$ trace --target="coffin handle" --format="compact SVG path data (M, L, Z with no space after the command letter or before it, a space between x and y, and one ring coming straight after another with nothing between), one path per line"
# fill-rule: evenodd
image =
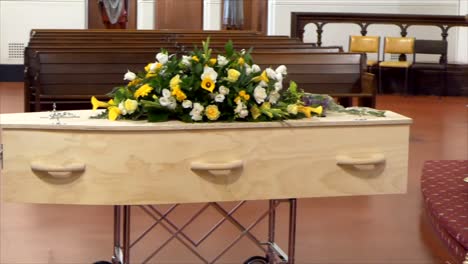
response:
M38 163L31 163L31 168L33 171L49 173L73 173L84 172L86 168L86 165L81 163L76 163L63 166L59 166L49 165Z
M351 157L347 155L337 155L336 157L337 165L376 165L382 163L384 163L386 159L385 158L384 154L380 153L374 153L376 154L372 154L367 157L361 157L357 158L355 157Z
M191 165L191 169L194 170L230 170L239 169L243 168L244 162L241 160L234 160L236 161L232 161L224 163L212 163L196 162L192 162Z

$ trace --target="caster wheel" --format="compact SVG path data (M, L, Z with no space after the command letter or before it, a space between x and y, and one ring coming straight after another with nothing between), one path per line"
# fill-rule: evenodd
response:
M92 263L94 264L113 264L111 262L105 261L98 261L96 262Z
M254 256L250 258L243 263L245 264L268 264L269 262L268 258L258 256Z

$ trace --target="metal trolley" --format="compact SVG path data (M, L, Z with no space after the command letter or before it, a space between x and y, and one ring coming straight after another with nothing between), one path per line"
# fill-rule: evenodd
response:
M264 211L248 226L242 225L233 215L236 211L244 205L247 201L239 201L229 212L218 203L214 202L206 203L198 210L181 226L177 226L169 217L172 211L182 204L175 204L163 211L152 205L118 205L114 206L114 251L111 262L103 261L95 262L95 264L104 264L108 263L117 264L131 264L130 252L133 246L140 242L152 229L159 225L169 232L170 237L167 239L146 258L142 263L148 263L173 240L177 240L191 251L198 259L207 264L215 263L227 252L244 237L249 238L264 254L264 256L253 256L247 259L243 264L295 264L295 257L296 213L297 208L296 199L284 199L280 200L269 200L269 207ZM199 253L197 247L201 245L208 237L226 221L231 223L240 231L239 235L213 258L210 261ZM184 231L187 227L206 211L209 207L213 208L223 217L197 241L192 240ZM288 242L287 254L275 243L276 221L276 210L281 203L289 203L289 219ZM131 241L130 236L131 220L131 211L132 207L138 207L151 217L154 221L152 225L148 228L137 238ZM268 235L267 240L263 242L253 235L251 230L261 222L268 216Z

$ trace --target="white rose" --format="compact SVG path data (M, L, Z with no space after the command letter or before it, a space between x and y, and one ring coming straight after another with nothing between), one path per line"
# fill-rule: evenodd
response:
M255 73L256 73L261 71L261 69L257 64L253 64L252 67L252 72Z
M248 116L249 113L248 110L244 109L240 111L239 116L240 118L244 118Z
M287 112L294 115L297 115L298 109L297 105L293 104L291 104L287 106Z
M267 83L264 81L260 81L260 84L259 82L258 86L263 87L268 87L268 83Z
M119 103L118 107L122 115L126 115L127 114L127 110L125 108L124 103L123 101Z
M182 107L185 108L191 108L192 106L192 102L189 100L184 100L182 103Z
M234 110L234 112L239 114L243 109L246 109L246 107L243 102L239 101L239 102Z
M254 90L254 97L257 103L260 104L264 102L267 96L266 91L266 89L260 86L257 86Z
M224 86L220 86L219 89L220 94L226 95L229 94L229 88L228 88Z
M276 92L280 92L278 91L282 90L283 86L282 82L277 82L274 84L274 88Z
M227 58L221 55L218 55L217 58L218 65L223 66L227 65L230 62L226 59Z
M193 107L194 109L195 110L201 113L204 109L204 107L199 103L194 103Z
M167 98L171 97L171 92L167 89L163 89L162 91L163 97Z
M192 120L197 121L203 120L202 119L203 116L199 114L194 114L192 115L191 116Z
M273 104L276 104L280 97L280 94L278 92L274 91L272 91L269 96L269 102Z
M279 65L275 71L277 73L283 75L287 75L287 67L284 65L280 65L280 67Z
M247 64L245 64L245 71L246 75L250 75L251 74L253 70L252 71L252 67Z
M136 78L136 74L128 70L126 74L124 76L124 80L132 81Z
M188 67L192 66L191 65L191 56L189 56L183 55L182 58L182 64Z
M223 102L225 100L225 96L222 94L218 94L216 95L214 100L217 102Z
M156 56L156 58L160 63L164 65L165 64L168 62L169 56L167 54L163 53L158 53Z
M276 73L273 69L269 68L267 68L266 71L267 75L270 80L276 80Z
M283 80L283 75L279 73L277 73L275 78L276 78L277 81L282 82Z

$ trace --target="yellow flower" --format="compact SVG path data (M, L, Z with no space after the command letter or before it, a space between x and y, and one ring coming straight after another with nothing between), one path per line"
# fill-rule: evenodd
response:
M213 58L209 60L209 62L210 66L214 66L216 64L217 60L216 58Z
M218 119L220 115L220 113L218 107L215 105L210 105L205 108L205 115L206 115L208 119L213 121Z
M100 101L94 96L92 96L91 101L93 108L93 110L97 110L96 109L101 107L102 108L106 108L110 106L110 105L114 105L114 101L112 99L107 102L108 103Z
M240 65L244 65L245 62L244 58L240 57L238 60L238 64Z
M298 106L297 111L304 114L305 116L310 118L312 112L317 114L320 115L321 115L323 110L322 106L315 107L302 106Z
M150 78L158 75L156 74L158 73L149 72L145 75L145 78Z
M231 82L236 82L241 74L240 72L234 69L229 69L228 71L228 75L227 80Z
M264 70L261 75L253 78L252 80L256 82L264 81L264 82L268 83L269 81L266 71Z
M170 88L173 89L180 88L179 83L180 85L181 79L180 81L180 76L178 75L174 76L170 81Z
M238 104L239 104L239 103L241 99L240 95L239 97L238 95L234 100L235 103Z
M141 79L135 78L135 79L129 82L127 86L135 86L141 82Z
M108 114L108 119L112 121L115 121L121 114L121 112L119 108L115 106L112 106L108 108L109 113Z
M242 90L239 92L239 96L243 98L247 101L250 99L250 95L245 92L245 90Z
M137 89L137 90L134 94L134 96L137 100L139 97L143 97L148 95L153 89L152 87L147 84L146 84Z
M214 81L210 78L206 78L202 80L201 87L206 90L210 92L213 92L214 88L215 90L215 85Z
M138 106L138 102L136 100L128 99L124 102L124 104L125 110L130 114L134 113Z
M192 60L196 62L199 62L199 58L196 56L192 56Z
M177 86L177 87L173 89L171 94L176 97L176 99L177 101L181 102L187 98L186 94L181 90L179 86Z
M255 121L261 114L261 112L259 108L255 105L253 105L250 110L252 116Z

